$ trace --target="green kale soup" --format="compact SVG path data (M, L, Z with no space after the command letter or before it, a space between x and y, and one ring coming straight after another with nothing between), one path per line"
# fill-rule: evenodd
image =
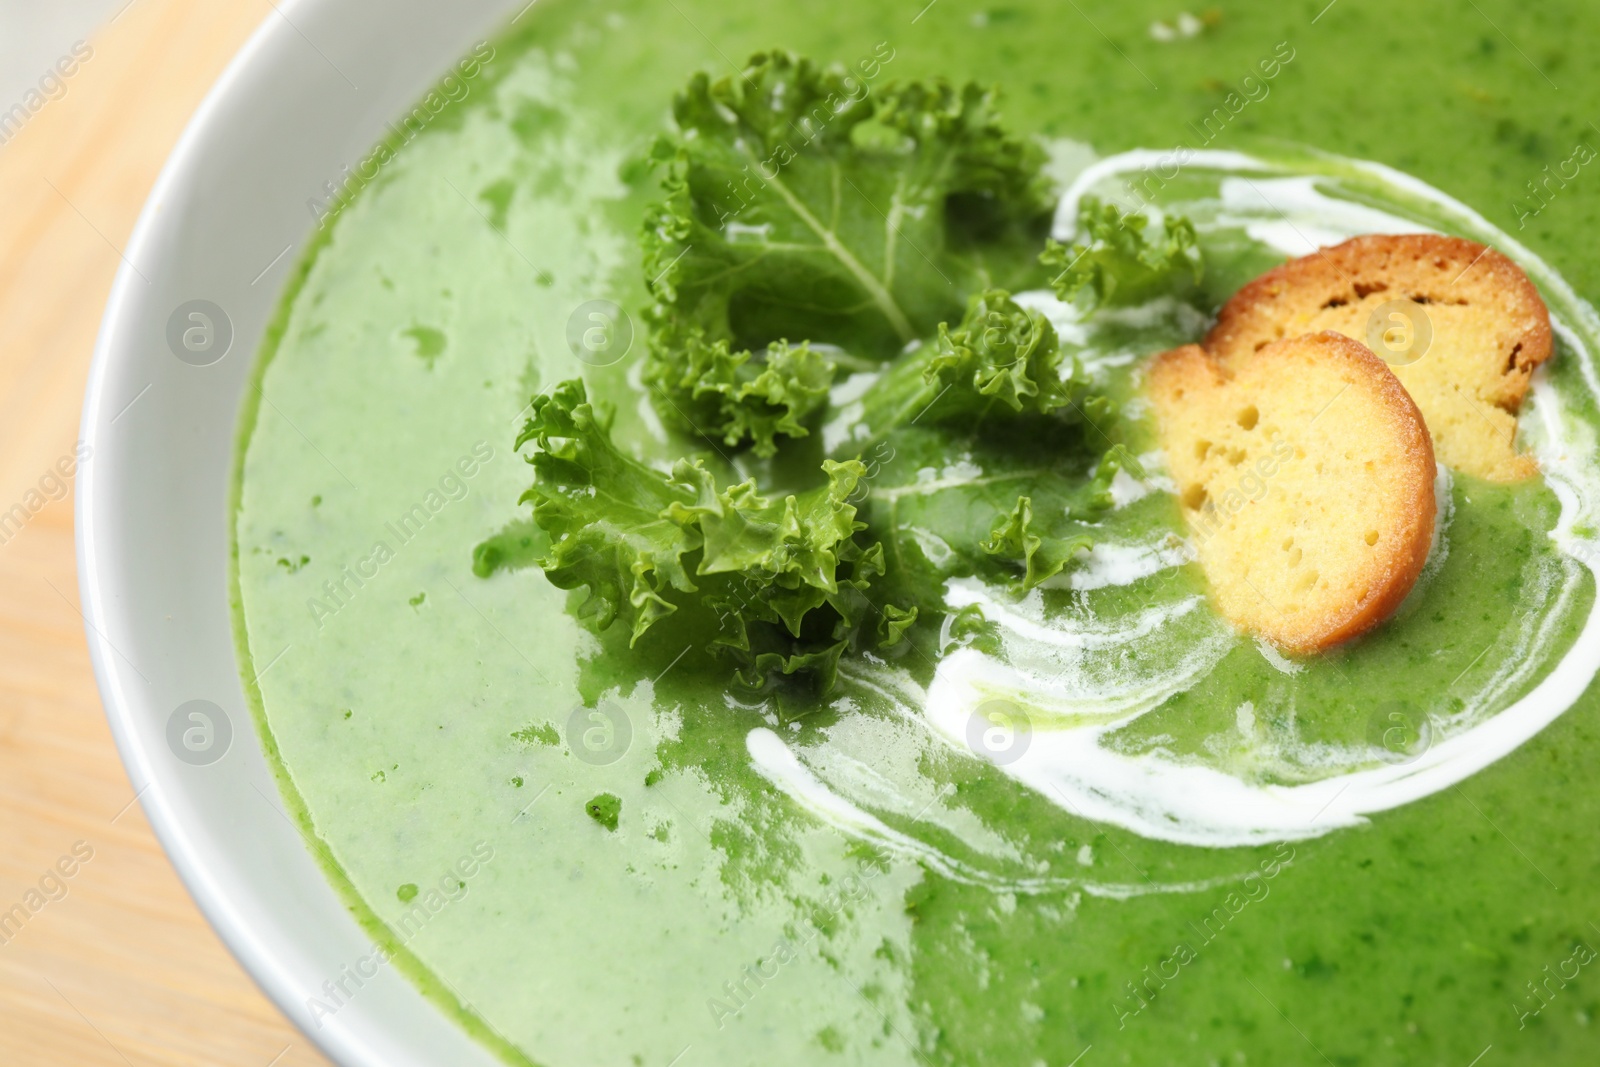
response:
M473 56L331 195L307 204L319 230L264 344L238 447L235 598L241 656L262 735L297 823L376 945L336 983L303 992L313 1028L360 994L372 964L396 967L508 1064L1589 1064L1595 1062L1600 892L1596 598L1600 319L1586 301L1600 278L1585 250L1600 204L1590 171L1599 75L1571 49L1586 28L1579 4L1469 4L1449 15L1369 2L1235 3L1194 15L1152 4L860 4L761 9L707 3L541 0ZM1438 467L1436 538L1417 587L1383 626L1330 652L1292 657L1231 627L1215 612L1140 389L1148 356L1202 338L1223 301L1266 268L1360 233L1468 236L1516 260L1548 303L1557 343L1522 407L1516 444L1540 474L1505 484ZM1241 474L1241 502L1272 491L1270 470Z

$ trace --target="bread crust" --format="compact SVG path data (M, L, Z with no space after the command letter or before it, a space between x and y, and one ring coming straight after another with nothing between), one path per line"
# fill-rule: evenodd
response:
M1514 262L1495 250L1463 238L1429 234L1361 236L1278 266L1243 286L1221 309L1217 322L1203 342L1208 353L1235 364L1282 338L1329 328L1366 343L1373 316L1396 301L1410 301L1433 323L1433 348L1411 363L1397 363L1392 371L1419 400L1443 461L1468 473L1498 481L1517 480L1538 471L1531 457L1514 452L1516 417L1534 370L1552 354L1552 335L1548 311L1532 282Z
M1434 452L1422 414L1386 363L1362 345L1341 334L1329 331L1271 342L1236 367L1193 344L1161 354L1148 367L1146 385L1167 457L1200 547L1200 559L1219 607L1232 622L1289 651L1305 653L1329 648L1372 629L1395 611L1415 584L1431 550L1436 512ZM1279 479L1310 488L1316 503L1344 504L1318 516L1316 507L1295 508L1296 500L1272 501L1270 492L1288 492L1283 485L1273 486L1208 533L1207 506L1215 510L1218 478L1238 477L1212 458L1218 444L1253 440L1254 422L1242 435L1226 424L1226 412L1248 400L1264 436L1248 447L1261 448L1271 434L1275 451L1292 446L1299 462L1315 465ZM1254 538L1253 550L1284 532L1284 551L1297 536L1349 546L1357 538L1378 534L1371 550L1354 552L1355 563L1333 572L1325 602L1297 608L1275 603L1261 584L1270 585L1273 561L1265 560L1259 584L1248 577L1249 560L1228 539ZM1341 379L1345 384L1325 403L1300 395L1310 384L1330 388ZM1331 451L1345 462L1326 476L1318 457ZM1272 527L1270 515L1293 515L1281 532ZM1247 570L1241 586L1234 573L1242 558ZM1362 500L1380 487L1383 500ZM1339 595L1339 589L1360 590L1360 595Z

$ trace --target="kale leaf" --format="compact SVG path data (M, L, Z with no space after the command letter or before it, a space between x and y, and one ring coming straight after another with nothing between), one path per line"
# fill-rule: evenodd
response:
M941 323L934 353L923 374L930 388L937 386L944 398L968 411L1000 405L1014 413L1049 414L1065 407L1080 411L1079 404L1088 400L1090 384L1079 361L1061 346L1055 329L1040 312L1023 309L1004 290L989 290L975 295L961 323L953 330Z
M534 523L550 538L550 548L539 564L548 580L559 589L585 588L588 594L574 605L577 619L592 630L603 630L621 617L635 642L652 624L679 609L674 595L696 590L686 558L700 548L700 531L669 516L669 508L693 502L693 490L621 453L611 440L609 419L589 405L584 384L576 379L562 382L550 393L533 397L530 414L513 447L533 441L539 447L529 459L536 479L518 503L532 503Z
M975 430L991 413L1001 421L1046 416L1063 425L1108 423L1114 416L1113 403L1097 393L1077 356L1062 346L1054 328L1040 312L1021 307L1003 290L989 289L974 295L957 327L941 324L935 339L900 357L861 395L859 411L851 411L856 425L867 429L847 435L843 446L834 450L835 458L865 453L901 426L958 423L966 430Z
M1090 551L1098 539L1091 525L1093 518L1114 506L1111 483L1118 471L1125 470L1137 477L1144 473L1138 462L1122 444L1110 448L1101 459L1092 478L1075 486L1065 507L1058 506L1054 519L1036 515L1030 495L1019 496L1013 510L997 522L988 539L981 544L983 552L1022 567L1021 588L1031 589L1056 576L1072 564L1080 553Z
M778 436L804 437L808 432L803 421L825 405L836 371L835 363L804 343L793 347L782 341L771 343L760 358L746 350L732 350L726 339L709 343L701 330L690 330L674 341L673 359L652 360L647 369L658 414L676 426L735 447L751 441L758 456L774 455Z
M1059 573L1069 565L1078 553L1092 548L1095 538L1086 530L1077 530L1064 534L1054 531L1040 532L1036 527L1031 496L1020 496L1012 512L997 524L990 536L981 546L989 554L1020 562L1024 568L1023 588L1031 589Z
M1139 211L1124 213L1115 205L1086 195L1079 204L1078 228L1085 238L1068 246L1051 239L1040 258L1043 265L1058 271L1051 284L1062 301L1075 301L1082 308L1133 306L1161 296L1180 296L1193 289L1203 277L1203 264L1192 223L1184 216L1163 215L1152 231L1150 217Z
M756 54L738 77L695 76L673 104L677 133L659 140L651 154L663 171L664 199L644 220L645 269L654 302L645 377L662 418L681 429L735 445L749 440L763 456L774 452L776 435L802 436L806 418L822 407L834 363L863 366L889 358L959 314L967 294L991 283L994 267L982 246L1009 246L1040 226L1050 210L1040 148L1005 132L998 119L994 93L974 85L910 82L875 88L837 68L824 68L784 51ZM790 338L839 348L833 358L789 346Z
M609 420L590 403L582 381L562 381L551 393L537 396L516 447L533 442L534 483L521 500L532 504L533 521L549 538L549 551L538 563L553 586L577 592L571 611L590 630L601 631L620 621L635 642L656 623L680 610L697 612L716 629L710 650L733 661L747 687L762 688L777 675L808 675L827 691L840 655L852 649L896 644L915 617L914 611L875 607L866 595L873 578L883 573L882 546L858 542L855 535L863 528L849 499L864 471L861 462L824 462L825 485L775 501L761 496L752 480L723 489L700 463L681 459L666 473L624 455L611 439Z

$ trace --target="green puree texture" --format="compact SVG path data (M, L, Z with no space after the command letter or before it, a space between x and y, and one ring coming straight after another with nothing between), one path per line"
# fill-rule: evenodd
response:
M1312 841L1254 849L1187 849L1080 820L979 763L953 760L923 769L955 790L951 808L1008 839L1021 866L1155 888L1208 880L1209 888L1112 899L1073 892L1029 895L961 882L849 842L752 772L744 737L758 719L722 701L720 674L674 633L651 633L634 661L579 628L535 569L474 578L471 548L512 519L529 474L509 448L530 392L579 373L619 407L617 438L653 457L682 453L650 439L628 376L642 345L614 367L583 367L566 348L567 316L587 299L642 305L635 231L654 184L636 161L690 70L723 72L755 49L778 46L849 64L893 52L882 78L945 76L1002 83L1016 130L1090 144L1101 155L1133 147L1253 148L1286 141L1394 165L1468 202L1539 253L1586 297L1600 292L1591 236L1600 221L1600 181L1586 171L1539 202L1527 190L1593 140L1600 76L1581 48L1593 18L1582 4L1225 3L1195 36L1156 42L1147 28L1177 9L1153 3L859 3L791 6L542 0L520 19L465 97L401 152L334 222L301 269L261 359L265 407L247 412L236 524L241 642L258 670L261 724L295 813L354 910L407 975L510 1063L1257 1064L1594 1064L1597 1052L1600 826L1600 704L1592 691L1537 738L1459 786ZM1314 739L1360 737L1369 708L1439 700L1521 609L1519 579L1556 512L1542 486L1494 490L1457 479L1451 559L1401 626L1302 676L1301 724ZM1118 742L1192 744L1269 677L1248 646ZM1260 63L1293 55L1227 124L1201 125ZM1271 260L1247 255L1212 263L1217 298ZM589 729L612 762L579 757L571 739ZM339 1007L307 989L312 1015ZM812 731L852 714L835 708Z

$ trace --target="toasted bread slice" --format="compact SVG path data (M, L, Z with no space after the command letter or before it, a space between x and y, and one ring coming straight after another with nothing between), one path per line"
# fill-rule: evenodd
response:
M1146 384L1159 435L1215 601L1227 619L1291 652L1309 652L1329 647L1369 630L1391 614L1415 583L1430 550L1435 519L1435 457L1421 413L1386 364L1362 345L1331 331L1273 342L1232 366L1193 344L1164 353L1149 366Z
M1495 481L1515 481L1538 471L1534 459L1515 450L1517 414L1534 369L1551 355L1552 337L1548 311L1533 284L1516 264L1495 250L1461 238L1433 235L1361 236L1275 268L1240 289L1223 308L1203 346L1214 355L1236 364L1277 339L1330 329L1367 345L1388 362L1424 415L1440 461L1463 472Z

